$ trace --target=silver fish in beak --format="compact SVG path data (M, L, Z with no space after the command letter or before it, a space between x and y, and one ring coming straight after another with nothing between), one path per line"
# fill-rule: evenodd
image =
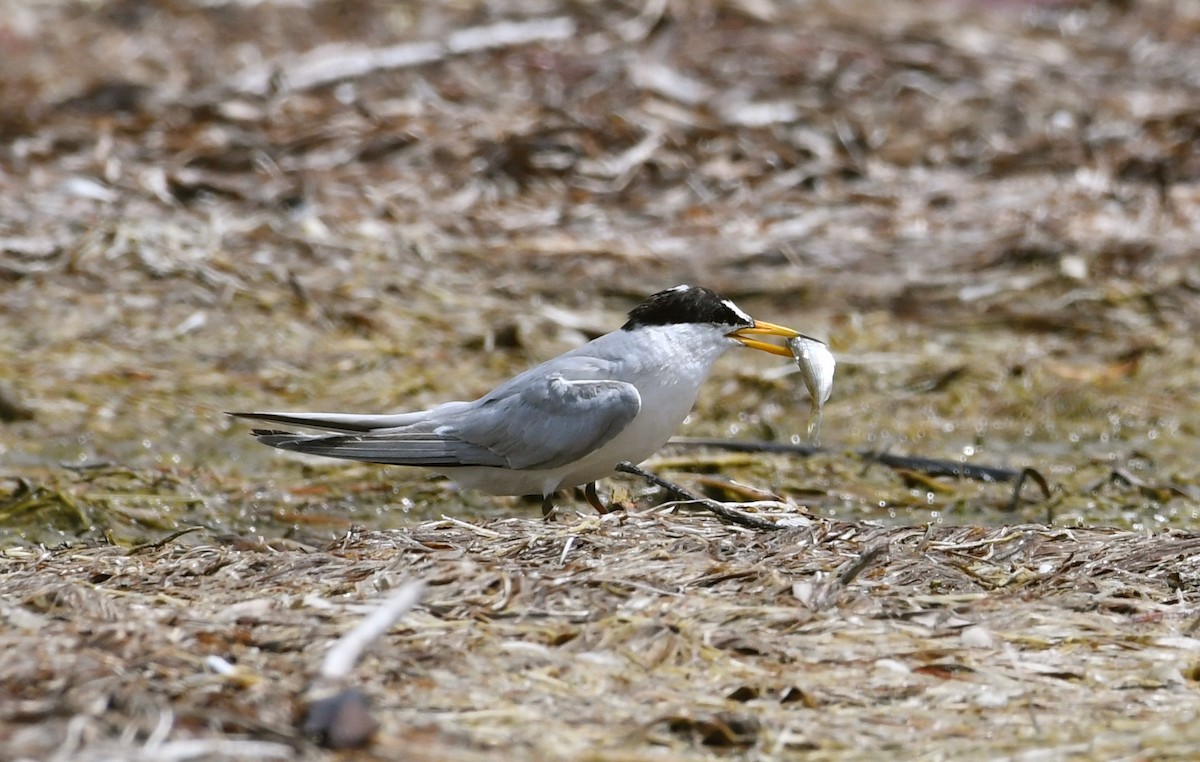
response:
M823 405L831 395L836 362L827 344L811 337L801 335L787 339L787 344L796 361L810 395L811 405L806 438L815 445L819 437Z

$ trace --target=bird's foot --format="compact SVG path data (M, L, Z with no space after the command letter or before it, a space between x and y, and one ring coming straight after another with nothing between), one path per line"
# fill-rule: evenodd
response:
M544 496L542 507L543 520L546 522L551 522L556 520L557 511L557 507L554 505L553 494Z

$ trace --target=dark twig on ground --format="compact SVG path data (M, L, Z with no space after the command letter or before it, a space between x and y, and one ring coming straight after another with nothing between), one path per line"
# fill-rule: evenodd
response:
M1045 479L1032 468L1019 469L964 463L950 460L898 455L867 450L855 450L854 455L868 462L877 462L892 468L918 472L931 476L947 476L994 483L1015 482L1022 483L1028 478L1041 485L1048 498L1049 489ZM804 457L833 452L821 446L773 442L699 438L676 438L671 440L671 444L692 447L710 447L739 452L788 454L798 457Z
M695 503L716 515L724 521L737 525L760 530L776 530L785 528L774 522L733 509L718 501L701 496L628 462L622 462L617 465L616 471L638 476L663 489L679 499Z

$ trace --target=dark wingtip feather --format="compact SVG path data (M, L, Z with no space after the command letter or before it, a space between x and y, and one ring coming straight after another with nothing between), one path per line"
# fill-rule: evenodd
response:
M226 414L234 417L255 420L272 420L277 417L270 414L255 412L244 412L226 411Z
M245 419L259 419L264 417L262 414L254 412L234 411L225 411L224 414L233 417Z
M299 434L293 432L264 429L256 429L252 431L258 442L277 448L300 452L313 452L317 454L326 454L330 450L351 441L357 441L357 437L345 435L330 435L326 436Z

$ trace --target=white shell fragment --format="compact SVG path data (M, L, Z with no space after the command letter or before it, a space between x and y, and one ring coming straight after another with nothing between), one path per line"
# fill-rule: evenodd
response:
M831 395L836 362L826 343L806 336L798 336L787 340L788 346L795 358L811 398L811 409L807 430L807 438L814 443L818 441L823 405Z

